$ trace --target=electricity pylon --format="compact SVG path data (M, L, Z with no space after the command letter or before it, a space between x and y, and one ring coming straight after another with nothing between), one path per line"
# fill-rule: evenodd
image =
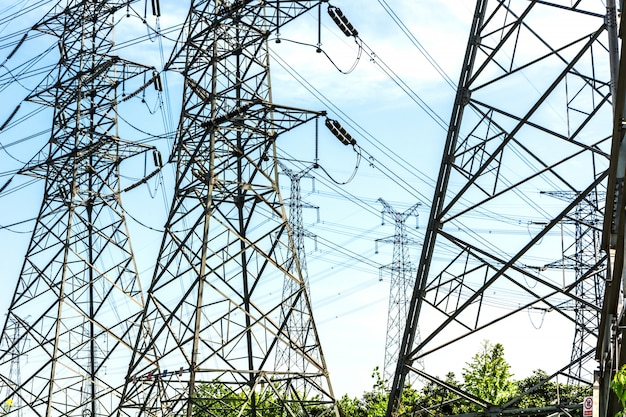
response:
M388 384L392 381L397 361L410 299L410 295L414 284L414 277L415 269L410 260L408 245L417 242L408 238L406 230L406 221L409 217L418 215L417 210L421 203L415 204L402 213L397 211L383 199L379 197L378 201L384 206L382 213L383 222L386 213L395 223L395 232L391 238L377 239L376 242L393 242L393 256L392 263L381 268L389 270L391 275L388 309L383 378ZM419 340L419 329L415 339Z
M545 266L548 268L555 268L565 270L574 271L576 284L575 295L569 306L560 307L573 309L575 316L575 325L570 366L567 373L569 384L576 384L582 381L592 381L598 364L586 353L596 348L600 325L600 313L605 287L605 283L607 272L607 259L602 254L600 248L603 215L601 211L605 203L605 194L590 193L583 201L578 203L571 217L564 219L564 223L574 226L575 231L573 244L568 247L564 247L562 259ZM569 202L578 196L578 192L558 192L550 191L543 193Z
M483 412L514 408L516 401L495 406L490 398L479 398L440 380L433 369L418 370L413 364L422 357L426 363L440 363L468 349L462 344L482 338L493 339L507 333L512 338L531 310L552 311L562 322L561 329L575 328L579 319L568 306L568 300L578 300L596 308L577 296L578 281L572 274L564 281L558 272L538 268L562 256L559 227L564 218L572 218L578 205L591 194L605 193L607 169L609 164L612 109L610 98L613 92L616 56L616 26L606 26L607 8L596 1L512 1L477 0L449 125L397 365L391 387L388 417L397 411L407 374L413 373L449 391L451 396ZM571 351L550 349L553 358L546 372L552 379L570 369ZM530 357L546 352L541 336L550 336L539 332L515 338L518 350L522 345ZM548 203L538 200L539 191L547 188L557 191L581 191L572 201L553 199ZM594 357L593 348L580 356ZM421 341L415 341L419 326Z
M292 253L293 257L286 266L291 273L297 273L298 264L301 273L306 291L309 292L308 274L306 264L306 255L304 243L304 238L313 236L306 231L303 225L302 210L305 205L302 200L301 189L301 179L306 177L314 167L313 165L298 172L293 171L279 162L282 171L290 180L290 195L288 201L289 212L288 218L293 237L292 241L293 247ZM290 338L297 341L298 345L305 347L308 339L307 333L311 325L308 321L310 316L304 313L307 309L305 299L301 297L294 309L288 302L281 310L281 320L286 322L285 328ZM277 350L276 369L306 369L306 364L301 356L296 354L290 346L279 345ZM283 299L288 301L292 293L299 291L299 284L288 276L284 279L283 294ZM307 207L315 207L307 204Z
M262 415L270 408L284 415L309 415L315 410L331 414L337 411L308 296L285 210L279 192L275 143L279 135L324 114L283 106L271 102L267 37L284 25L322 3L314 1L193 1L182 34L167 66L169 71L179 71L184 78L182 110L173 157L177 167L174 195L146 304L143 326L152 330L152 336L140 338L128 375L122 411L131 415L193 415L200 412L209 415ZM304 341L289 334L287 328L291 314L301 314L308 325ZM306 364L298 369L275 366L276 353L281 348L290 350L301 359L290 363ZM286 277L296 284L290 294L281 294Z
M88 2L71 0L63 7L58 5L31 30L58 38L60 56L54 72L29 95L27 101L51 107L53 115L51 134L47 147L19 172L44 180L44 195L14 294L10 304L0 343L0 367L1 403L12 402L12 412L25 415L66 416L72 415L109 416L118 405L125 374L118 369L126 369L130 359L131 348L137 336L138 319L143 307L142 294L120 198L120 162L153 148L120 139L117 127L117 110L123 106L120 85L128 87L137 79L137 91L146 87L143 83L153 78L153 69L125 60L114 54L113 33L115 12L128 6L131 1ZM27 359L20 361L19 379L10 370L15 365L15 352Z
M21 386L21 365L27 363L27 358L23 356L27 340L23 339L19 342L20 333L19 332L21 327L13 317L9 322L6 323L3 332L7 335L4 336L7 340L6 346L10 346L11 351L6 352L7 358L9 360L7 378L15 386ZM14 398L14 394L10 385L6 385L0 392L0 398L4 399L3 403L0 403L0 408L9 411L15 410L15 414L19 416L23 415L23 407L19 398ZM4 365L4 369L8 368Z

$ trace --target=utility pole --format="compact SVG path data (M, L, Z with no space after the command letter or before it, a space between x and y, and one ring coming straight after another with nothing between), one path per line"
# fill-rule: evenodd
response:
M410 260L408 245L418 243L414 240L408 238L406 231L406 222L409 217L418 215L417 210L421 203L415 204L402 213L397 211L383 199L379 197L378 201L383 205L382 218L382 225L386 214L390 216L395 225L395 233L391 238L376 239L376 245L380 242L388 242L393 243L393 259L391 264L381 267L381 275L383 270L389 270L391 274L384 362L383 373L383 378L388 384L392 381L397 361L410 299L410 294L414 285L414 277L415 269ZM419 329L415 339L419 340Z
M126 141L118 136L117 115L125 100L120 91L124 85L129 99L153 83L154 69L122 59L114 53L113 32L117 21L113 18L120 9L125 14L132 1L70 1L63 7L57 5L29 31L58 38L59 58L54 72L28 96L27 100L52 109L53 117L48 148L21 170L20 174L32 176L44 181L44 196L2 332L0 343L0 404L12 403L14 414L56 416L109 416L118 405L125 376L116 370L127 367L138 331L138 318L143 306L142 294L120 197L120 162L146 152L152 152L154 148ZM13 369L18 360L20 365L18 379ZM21 46L21 41L11 55Z
M426 363L440 363L468 349L468 343L518 328L521 319L528 320L528 310L553 311L560 321L560 329L576 328L580 319L569 307L577 297L578 280L570 275L564 283L557 271L529 267L546 264L562 256L559 227L565 219L573 218L577 207L591 195L606 192L611 142L614 49L609 44L615 35L615 27L606 26L607 7L598 2L542 2L477 0L446 137L400 351L391 389L387 417L393 416L399 410L403 388L409 374L415 374L449 393L450 397L469 402L483 415L510 412L518 399L498 405L442 381L432 368L418 369L414 364L420 358ZM571 349L550 349L553 358L548 365L546 381L553 381L571 366ZM515 339L516 347L539 357L546 344L542 339L554 336L546 331ZM570 201L552 199L549 206L537 200L536 191L548 187L556 191L581 191ZM544 223L542 227L528 228L533 221ZM581 277L598 272L581 270ZM594 346L585 355L594 356ZM419 327L421 340L415 341ZM445 410L428 410L437 414Z
M179 72L184 80L182 109L173 156L177 173L173 199L147 300L143 319L144 329L151 329L151 337L139 337L127 378L121 412L129 415L192 416L197 412L221 416L228 410L235 415L260 416L272 409L283 415L310 415L313 409L332 414L337 410L309 299L285 210L279 193L276 141L281 134L322 116L324 113L274 104L271 97L268 38L284 25L322 4L318 1L193 1L180 38L167 66L167 70ZM301 314L307 326L305 339L288 334L289 318L294 314ZM296 369L276 365L276 354L281 349L288 349L298 358L289 364L304 364ZM288 295L283 292L285 278L295 284Z

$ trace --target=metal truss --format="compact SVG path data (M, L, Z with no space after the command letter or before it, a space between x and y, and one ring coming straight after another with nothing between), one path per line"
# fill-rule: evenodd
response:
M175 191L143 317L144 329L151 329L151 336L140 337L127 379L121 412L130 415L231 415L262 415L271 409L282 415L337 414L326 366L315 326L293 235L279 191L275 141L280 134L320 117L323 113L277 105L271 102L267 40L270 34L300 15L321 4L316 1L193 1L184 31L168 65L169 71L179 71L184 78L182 110L173 157L177 167ZM308 328L296 337L288 329L291 317L298 313ZM287 349L299 359L277 367L276 354ZM285 278L295 283L287 295L283 291Z
M478 0L453 108L434 196L390 397L388 417L398 409L400 396L408 374L419 371L412 364L423 358L426 370L418 373L425 379L449 389L431 369L433 362L457 353L466 341L497 330L515 333L514 320L533 311L551 312L563 322L563 329L582 329L579 316L569 306L576 304L598 315L601 309L596 298L582 297L578 291L584 280L595 280L606 266L606 253L580 267L585 271L554 271L544 266L563 258L560 224L577 219L577 209L587 202L597 202L596 213L603 213L602 201L591 197L606 193L606 182L610 153L612 76L615 59L615 26L607 28L607 9L598 1L576 1ZM594 347L572 359L569 350L547 370L549 376L567 375L574 362L594 358ZM455 393L484 412L504 411L515 407L517 399L498 406L459 391ZM571 200L541 197L541 191L546 189L576 194ZM589 346L594 346L598 331L584 325ZM540 338L529 336L523 341L533 348L544 343ZM419 325L421 341L415 340Z
M130 1L108 2L69 1L64 7L57 6L31 30L58 38L59 60L54 72L28 97L29 101L51 107L53 115L51 135L46 149L21 170L21 174L40 178L44 181L43 199L2 333L0 343L0 404L12 403L11 412L17 415L56 416L83 415L108 416L117 408L125 375L114 370L127 367L138 332L138 319L143 306L143 298L120 199L120 162L153 149L118 138L117 111L123 100L119 87L124 84L128 89L135 83L135 93L146 87L153 77L153 69L124 60L113 54L112 38L115 12L130 5Z
M614 415L624 408L620 398L612 392L611 386L615 372L624 366L626 359L626 346L623 342L626 337L626 318L624 304L625 246L624 233L626 226L625 220L626 202L624 195L624 179L626 175L624 160L626 156L624 139L626 114L625 100L626 96L626 47L622 28L626 22L623 12L621 13L619 34L621 39L619 50L619 59L615 66L616 75L611 158L608 178L607 199L601 248L609 255L609 273L606 280L596 356L600 365L598 375L598 415L602 417ZM610 19L613 15L609 13L608 25L614 24L617 19ZM615 8L616 4L608 5Z
M292 231L294 248L292 252L294 256L287 265L288 270L293 273L297 273L298 264L306 290L310 294L309 289L308 276L306 264L306 254L304 242L305 237L315 237L304 229L302 215L302 210L305 205L302 200L301 189L301 179L311 177L310 172L316 165L312 165L298 172L292 170L279 162L283 174L290 178L290 196L287 202L289 209L289 225ZM281 312L281 321L286 321L285 329L291 339L297 340L300 346L306 346L311 323L307 322L311 315L304 313L307 309L305 298L301 298L296 306L292 307L288 304L284 306ZM286 345L278 345L276 356L276 369L296 370L306 368L303 356L299 355L290 347ZM283 299L289 299L293 293L299 291L299 283L286 275L283 286ZM306 207L318 208L307 203ZM298 390L305 387L297 387Z
M416 244L413 240L408 238L406 231L406 222L409 217L413 216L417 217L417 209L421 203L415 204L402 213L397 211L383 199L379 197L378 201L385 207L382 212L383 222L386 213L394 221L395 231L393 237L377 239L375 243L384 242L389 242L393 244L393 258L391 264L381 267L381 271L386 270L390 271L391 275L386 337L383 373L383 378L388 384L392 381L398 358L398 354L404 330L404 326L409 304L409 296L414 285L415 266L411 264L408 248L408 244ZM420 339L418 328L416 335L416 340Z
M571 365L567 375L569 384L576 384L582 381L593 381L598 365L593 356L586 355L586 353L595 349L597 345L600 323L600 315L595 307L588 306L601 306L603 301L608 266L606 257L602 253L601 249L603 213L601 209L605 207L606 194L591 193L576 206L572 218L563 220L561 227L574 227L574 240L571 245L563 250L563 258L545 267L574 272L577 284L575 293L578 298L570 301L569 305L562 305L562 309L572 309L575 314L575 321L576 325L573 340L571 356ZM579 193L569 192L544 192L548 195L570 201L576 198Z

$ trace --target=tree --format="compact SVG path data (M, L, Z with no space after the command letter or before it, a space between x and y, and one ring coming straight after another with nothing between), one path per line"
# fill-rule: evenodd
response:
M341 417L368 417L367 412L361 400L355 397L353 399L346 394L344 394L338 402L338 406Z
M527 393L513 404L514 408L528 408L545 407L560 404L580 404L586 395L590 395L590 387L585 385L572 385L553 382L543 370L535 370L531 376L519 381L513 380L509 365L504 358L504 346L498 343L494 345L485 340L480 350L463 369L463 382L458 381L453 372L449 372L443 380L437 378L427 382L418 390L408 386L403 390L401 404L397 416L428 417L437 417L488 411L472 403L463 393L464 392L496 406L506 403L522 393ZM342 417L384 417L388 401L387 382L382 379L379 371L376 367L371 375L374 381L371 391L365 392L361 398L351 398L345 395L339 400L338 405ZM626 367L624 367L623 391L621 391L626 404ZM580 417L581 411L576 410L570 415ZM616 417L626 417L626 414Z
M588 385L576 385L560 383L550 380L549 375L541 369L533 370L532 375L528 377L516 382L518 394L527 393L515 405L519 408L542 407L558 404L575 404L582 403L584 397L592 394L592 388Z
M388 401L388 394L385 382L380 374L379 367L375 367L371 377L375 380L371 391L364 394L363 396L363 400L368 417L384 417L386 412Z
M534 371L531 376L517 382L519 394L527 392L516 405L518 408L539 407L543 407L551 405L555 403L558 390L557 384L551 381L547 381L548 377L547 373L544 371L539 369Z
M0 407L0 416L4 416L8 415L13 405L13 399L9 398Z
M216 383L209 384L200 384L195 394L193 416L197 417L210 417L218 415L224 417L236 417L240 407L247 401L247 396L242 392L235 392L229 389L226 384Z
M375 367L372 373L373 382L372 390L364 393L361 399L351 398L345 395L338 401L338 407L342 417L384 417L386 412L389 396L386 386L388 381L384 380L380 373L379 367ZM409 385L404 388L402 395L402 405L399 411L398 415L412 415L420 396L418 392Z
M416 416L449 415L459 414L463 412L467 409L466 401L462 399L457 395L440 385L434 382L427 382L421 390L417 393L413 408ZM446 376L444 382L450 386L460 387L460 383L456 378L454 372L449 372Z
M622 409L615 414L615 417L623 417L626 413L625 414L626 406L626 365L622 365L622 367L616 372L610 385L612 390L616 395L619 398Z
M281 417L292 415L300 415L310 417L330 416L334 414L332 406L319 402L317 397L309 398L299 392L293 392L282 397L277 394L280 390L280 384L276 383L273 389L267 386L253 391L248 389L235 391L226 384L217 381L210 383L199 384L193 402L193 417L237 417L248 416ZM307 403L299 411L294 404ZM289 408L286 403L291 403Z
M484 340L481 351L474 355L472 361L467 363L467 367L463 369L464 388L467 392L492 404L497 405L502 404L514 396L516 389L510 370L510 366L506 361L504 357L504 348L502 344L498 343L494 345Z

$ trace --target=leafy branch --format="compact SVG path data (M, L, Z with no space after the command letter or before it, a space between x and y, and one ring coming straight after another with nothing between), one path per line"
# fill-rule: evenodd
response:
M620 401L622 409L615 414L615 417L626 417L626 365L622 365L622 366L615 374L611 382L610 386L614 393L616 394Z
M4 402L0 408L0 417L3 417L8 415L12 406L13 406L13 400L10 398Z

